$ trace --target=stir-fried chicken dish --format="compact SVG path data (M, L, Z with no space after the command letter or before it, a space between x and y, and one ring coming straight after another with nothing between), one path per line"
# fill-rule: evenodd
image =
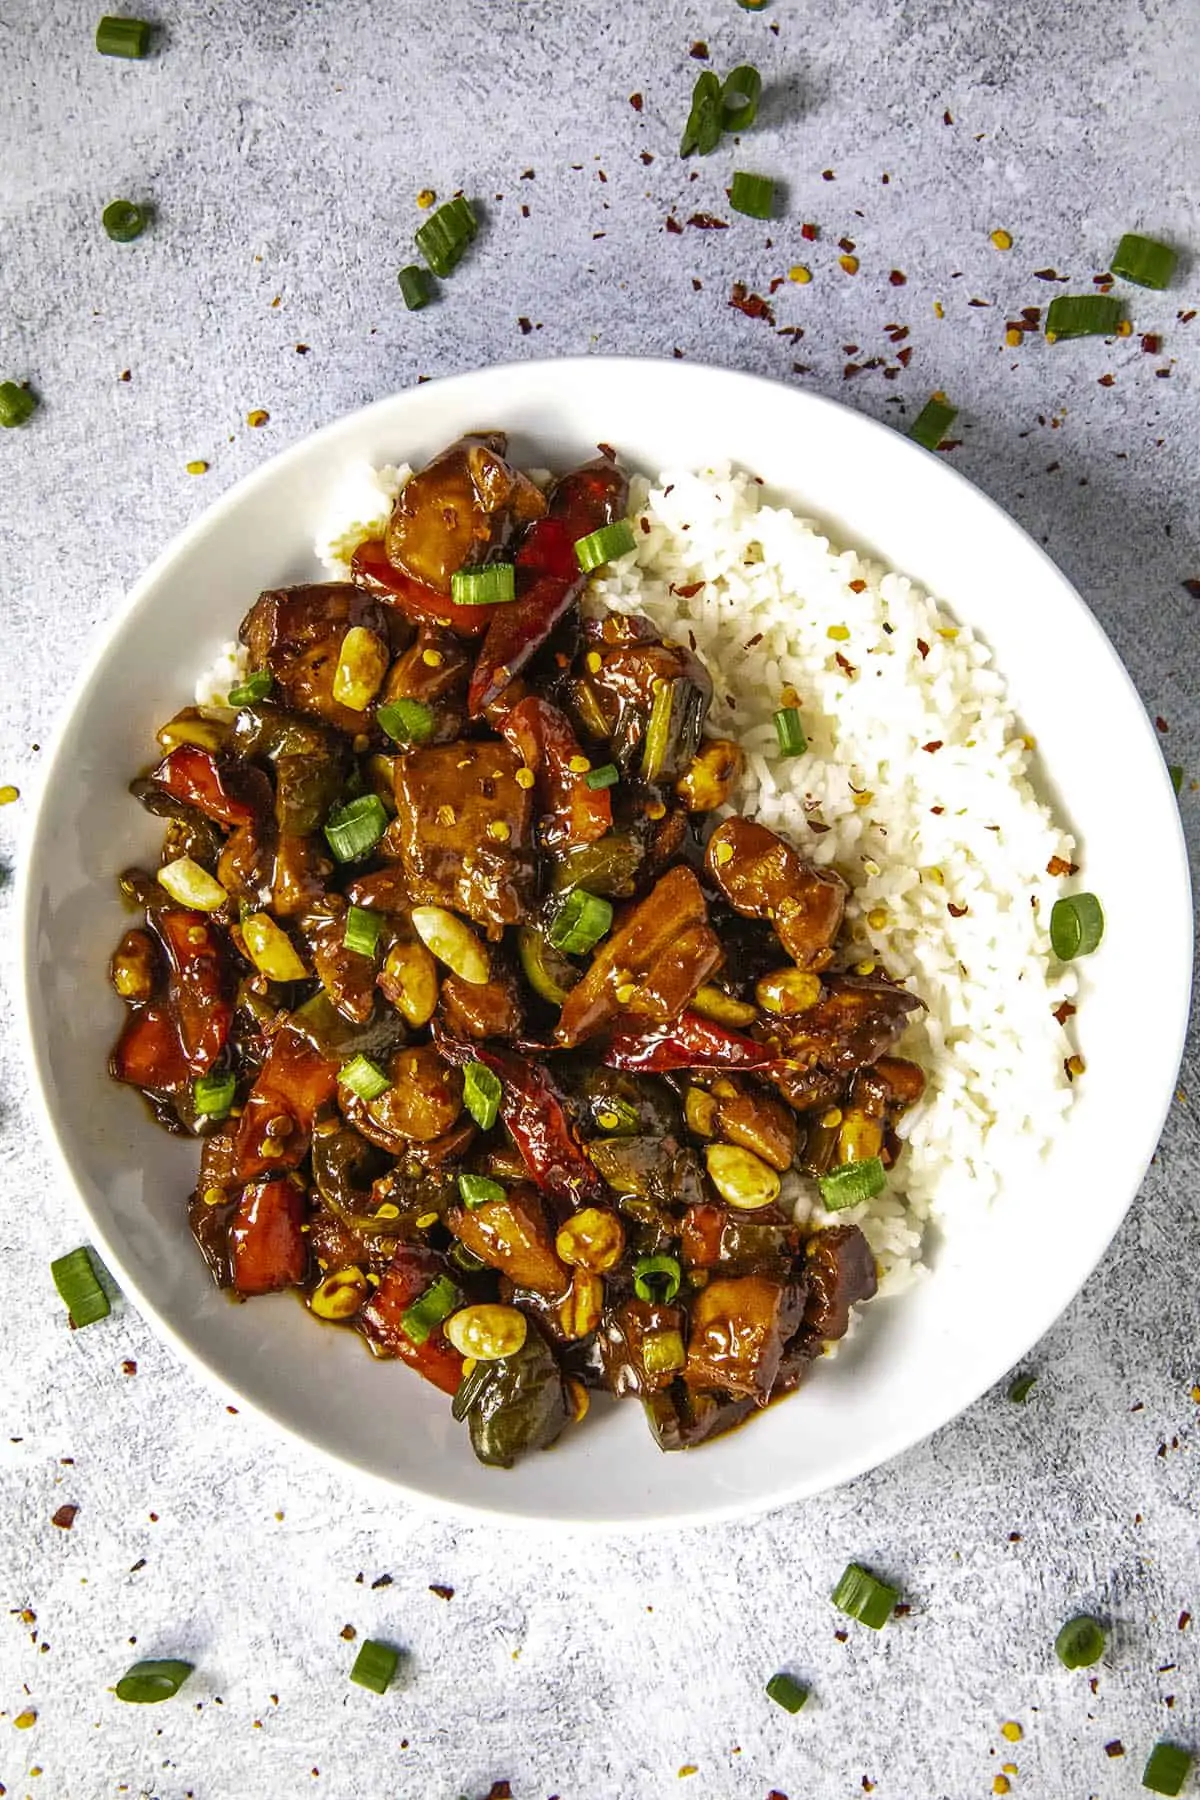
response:
M223 715L188 707L158 731L161 759L132 791L167 826L159 868L125 872L121 888L142 916L115 949L110 978L126 1009L111 1074L143 1092L162 1126L200 1140L190 1228L214 1281L242 1299L294 1288L315 1316L359 1333L374 1356L399 1360L447 1394L481 1461L502 1466L555 1441L600 1394L637 1398L662 1449L695 1447L789 1392L877 1286L874 1258L858 1224L794 1224L802 1177L820 1185L825 1218L878 1192L902 1148L896 1123L923 1092L921 1069L892 1053L920 1002L848 942L843 879L736 809L742 750L705 732L712 681L695 654L637 617L583 606L591 571L633 547L626 479L610 451L543 488L509 461L504 433L484 432L451 445L401 488L384 535L356 552L352 580L264 592L240 626L249 668Z

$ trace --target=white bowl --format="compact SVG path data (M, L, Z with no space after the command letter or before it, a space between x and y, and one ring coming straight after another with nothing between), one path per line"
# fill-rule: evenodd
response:
M1153 1153L1173 1088L1186 1022L1192 911L1177 808L1153 731L1118 658L1081 600L1036 544L942 460L842 406L738 373L674 363L596 358L501 367L418 387L333 424L252 474L181 535L136 585L83 673L48 766L24 871L25 1021L48 1133L87 1212L89 1233L133 1301L192 1363L248 1404L321 1451L437 1507L528 1519L637 1525L734 1516L828 1488L880 1463L951 1419L1024 1355L1073 1297L1119 1226ZM261 589L316 575L310 536L327 494L354 460L419 462L466 428L507 427L520 461L566 467L605 440L645 471L730 458L827 526L836 541L869 549L934 592L989 640L1026 728L1036 736L1051 795L1081 845L1087 884L1102 897L1108 925L1101 950L1083 964L1078 1034L1088 1069L1040 1180L1003 1195L969 1240L944 1242L931 1278L897 1300L878 1303L838 1360L818 1365L800 1392L745 1428L688 1455L660 1455L635 1404L620 1405L508 1473L479 1466L444 1397L397 1365L374 1362L354 1335L319 1329L289 1295L238 1306L213 1288L187 1230L185 1199L194 1183L197 1149L154 1128L138 1095L111 1084L104 1064L122 1012L105 981L106 958L128 919L116 895L116 871L156 852L161 828L129 799L125 785L151 755L155 725L182 701Z

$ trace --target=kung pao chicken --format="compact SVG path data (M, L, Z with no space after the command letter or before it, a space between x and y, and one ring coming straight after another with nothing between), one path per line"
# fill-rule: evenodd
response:
M159 868L122 875L124 896L144 914L113 953L110 978L126 1009L110 1072L143 1092L162 1126L201 1140L190 1228L215 1281L241 1299L294 1288L317 1317L359 1332L374 1356L399 1359L448 1395L481 1461L507 1467L584 1416L593 1392L638 1398L661 1449L694 1447L789 1392L876 1286L875 1260L857 1224L795 1225L787 1172L816 1178L829 1212L876 1194L901 1148L895 1124L923 1091L921 1069L890 1053L921 1002L844 941L845 883L758 822L731 811L744 759L737 743L705 734L711 679L697 656L638 616L581 607L592 570L634 547L626 478L610 450L543 489L508 460L506 434L484 431L453 444L402 487L383 536L358 548L350 580L263 592L240 626L250 668L222 716L188 707L157 732L163 758L131 791L167 828Z

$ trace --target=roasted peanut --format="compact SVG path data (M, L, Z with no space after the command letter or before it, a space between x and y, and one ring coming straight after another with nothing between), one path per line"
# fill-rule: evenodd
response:
M146 931L134 928L124 934L110 961L110 980L116 992L122 999L132 1002L147 1002L152 996L155 983L157 959L154 943Z
M715 985L703 984L692 997L690 1004L692 1010L713 1021L733 1027L741 1027L753 1023L757 1016L757 1009L752 1005L726 993Z
M524 1313L514 1307L498 1304L477 1304L460 1309L445 1322L444 1330L448 1341L466 1357L481 1361L497 1360L516 1353L523 1347L527 1336L527 1321Z
M199 864L190 857L184 856L166 864L157 871L157 880L173 899L186 908L207 912L217 911L228 902L229 896L225 888Z
M341 643L339 658L332 685L333 698L353 711L363 712L377 694L386 674L390 658L387 646L375 632L357 624L347 631Z
M837 1161L842 1164L870 1159L879 1155L883 1142L883 1121L855 1108L847 1107L838 1130Z
M257 969L271 980L289 982L307 979L308 971L287 933L266 913L257 913L242 919L240 929L247 956Z
M402 1015L411 1026L418 1027L428 1024L437 1007L439 988L437 969L433 956L421 941L394 944L388 951L377 984L387 999Z
M317 1316L328 1321L342 1321L354 1317L370 1290L363 1269L353 1265L327 1273L310 1295L308 1305Z
M422 941L438 960L442 962L465 981L475 985L484 985L490 977L490 964L486 949L467 924L454 913L437 906L419 906L412 911L412 924Z
M709 811L725 804L741 775L744 765L744 755L737 743L721 739L711 739L704 742L688 768L676 783L676 794L690 813Z
M770 971L756 983L755 992L759 1004L764 1010L777 1015L788 1015L807 1011L817 1003L821 996L821 982L815 974L790 966Z
M697 1136L708 1138L715 1137L717 1128L717 1102L711 1092L692 1086L685 1092L684 1113L687 1126Z
M585 1207L573 1214L558 1231L555 1242L556 1253L562 1262L593 1274L601 1274L617 1264L625 1248L625 1231L621 1221L617 1215L603 1208Z
M726 1203L738 1210L755 1211L774 1202L780 1193L781 1185L778 1173L759 1157L747 1150L730 1144L719 1143L706 1146L705 1154L709 1177Z
M559 1322L564 1335L570 1342L580 1340L595 1330L599 1324L603 1308L604 1284L599 1275L577 1268L573 1271L571 1287L559 1308Z

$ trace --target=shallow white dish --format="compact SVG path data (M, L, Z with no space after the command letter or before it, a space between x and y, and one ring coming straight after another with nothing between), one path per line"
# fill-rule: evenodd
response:
M501 367L418 387L337 422L264 466L186 530L137 583L77 685L47 769L22 876L25 1025L47 1131L88 1214L88 1233L133 1301L195 1366L305 1442L430 1504L493 1516L636 1525L735 1516L828 1488L880 1463L949 1420L1023 1356L1078 1291L1125 1214L1156 1145L1181 1054L1189 990L1192 909L1177 809L1153 730L1110 644L1066 579L1012 521L940 459L842 406L742 374L675 363L594 358ZM398 1365L373 1362L355 1335L320 1329L288 1295L238 1307L212 1287L187 1230L185 1199L195 1180L197 1149L154 1128L138 1095L110 1083L104 1065L122 1013L105 980L106 957L128 920L116 894L116 871L156 852L162 829L127 797L127 781L149 760L155 726L181 702L261 589L318 575L310 540L330 492L352 462L421 461L464 429L507 427L518 462L566 467L606 441L642 470L727 460L760 474L781 499L824 524L838 543L868 549L931 590L992 643L1014 706L1039 744L1044 789L1078 839L1086 883L1103 898L1107 936L1082 969L1078 1038L1088 1069L1041 1179L1004 1196L969 1239L941 1245L932 1277L904 1296L875 1306L836 1362L819 1363L800 1393L740 1430L689 1455L661 1456L634 1405L623 1404L509 1473L480 1467L445 1398ZM1155 981L1145 980L1146 932L1153 926Z

